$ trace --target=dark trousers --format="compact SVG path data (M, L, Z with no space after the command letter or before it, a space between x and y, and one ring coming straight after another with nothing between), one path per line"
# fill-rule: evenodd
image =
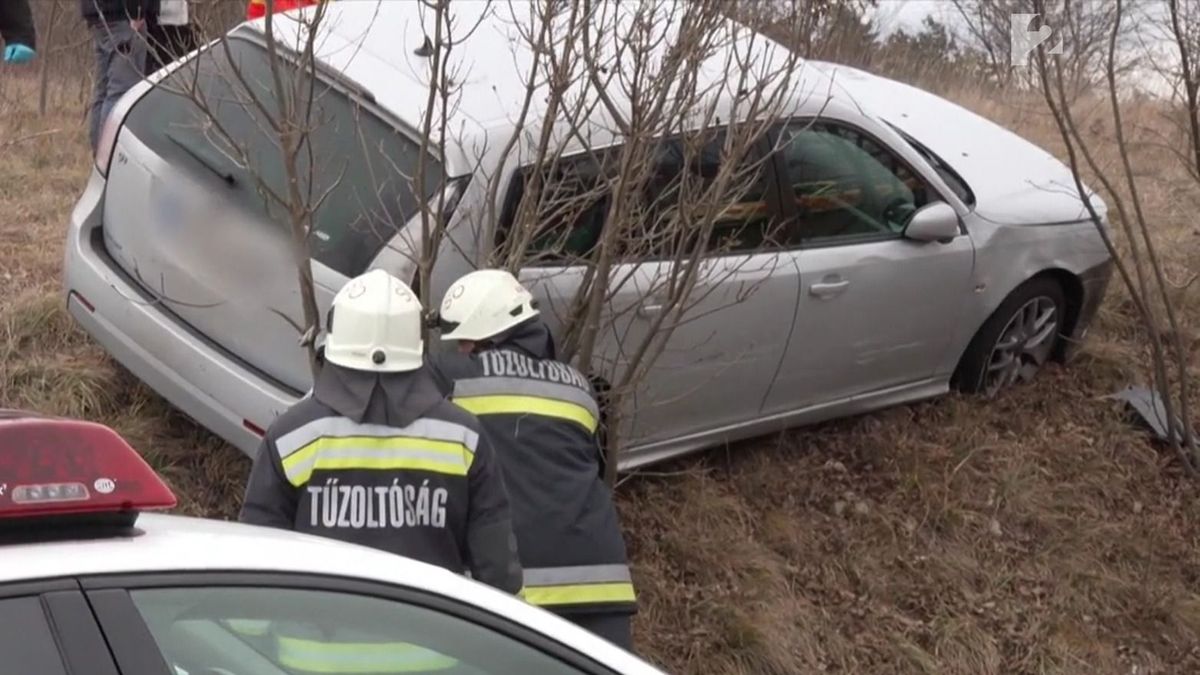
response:
M564 615L566 619L627 651L633 652L631 615L623 613L583 613Z
M161 25L152 20L148 22L147 33L149 48L147 54L145 66L145 74L149 75L189 53L197 47L197 39L194 26Z
M128 21L118 21L111 23L99 23L91 26L95 64L94 91L90 108L89 135L91 147L95 151L104 122L117 101L124 94L141 80L144 72L147 49L143 34L135 32Z

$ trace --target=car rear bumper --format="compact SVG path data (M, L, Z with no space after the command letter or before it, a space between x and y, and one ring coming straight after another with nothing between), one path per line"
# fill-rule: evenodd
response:
M95 172L70 219L65 250L64 283L68 311L78 324L114 358L165 399L212 432L252 457L262 439L258 430L266 429L275 417L297 401L299 394L274 384L221 351L176 318L116 265L104 248L100 227L104 179Z

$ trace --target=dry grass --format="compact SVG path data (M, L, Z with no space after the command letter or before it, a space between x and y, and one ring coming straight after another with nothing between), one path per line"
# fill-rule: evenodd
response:
M1101 396L1139 375L1127 364L1143 350L1126 296L1116 288L1085 354L1069 369L1052 368L1039 382L991 403L954 397L767 439L676 463L671 478L636 478L624 486L619 499L643 599L636 635L642 651L675 673L1200 673L1200 503L1196 488ZM4 148L0 171L0 273L6 286L0 306L0 403L101 420L123 432L171 480L187 513L226 518L236 511L248 461L188 421L109 360L65 316L58 282L64 222L89 169L78 108L60 107L44 118L31 112L31 84L0 71L0 142L55 128L57 133ZM1146 197L1177 276L1196 268L1195 189L1179 182L1162 158L1147 152L1138 162L1159 177ZM1057 136L1037 108L962 94L963 102L1057 151ZM1189 297L1188 336L1195 336L1195 297ZM1100 120L1093 131L1100 145L1110 133Z

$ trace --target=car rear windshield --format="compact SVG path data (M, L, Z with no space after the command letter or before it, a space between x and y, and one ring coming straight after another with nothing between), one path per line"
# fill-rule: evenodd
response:
M217 194L262 212L266 219L288 228L294 217L303 224L311 214L310 245L315 259L348 276L362 272L383 246L444 184L444 167L428 153L422 165L420 144L371 112L361 97L330 81L300 72L292 62L281 59L278 74L272 70L267 49L247 39L235 37L217 44L171 74L133 108L126 120L127 128L154 152L175 166L191 172L216 174L229 188ZM282 131L290 121L297 150L295 157L296 193L290 192ZM417 195L417 172L426 177Z

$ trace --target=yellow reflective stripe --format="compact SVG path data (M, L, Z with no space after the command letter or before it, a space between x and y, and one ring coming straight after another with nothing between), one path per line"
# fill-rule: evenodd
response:
M453 668L459 663L456 659L416 645L401 642L383 643L368 643L350 642L332 643L294 638L280 637L278 641L278 657L280 664L290 669L313 673L383 673L422 672Z
M253 636L262 636L267 634L270 626L270 620L229 619L225 621L226 625L233 631L242 635Z
M564 585L553 586L525 587L522 591L522 597L531 604L541 606L598 604L609 603L636 603L636 595L632 583L617 582L619 583Z
M598 425L596 417L587 409L574 403L531 396L505 395L455 397L452 401L474 415L481 416L499 414L529 414L540 415L573 421L583 426L590 432L594 432Z
M292 484L298 486L307 483L315 470L359 469L374 470L421 470L456 476L467 476L475 455L466 445L457 442L408 437L386 437L352 436L318 438L282 460L285 473Z
M477 446L478 434L475 430L459 424L431 418L422 418L400 428L381 424L358 423L344 417L323 417L305 424L275 439L275 445L281 459L286 458L320 438L366 437L381 438L403 437L462 443L473 451Z

